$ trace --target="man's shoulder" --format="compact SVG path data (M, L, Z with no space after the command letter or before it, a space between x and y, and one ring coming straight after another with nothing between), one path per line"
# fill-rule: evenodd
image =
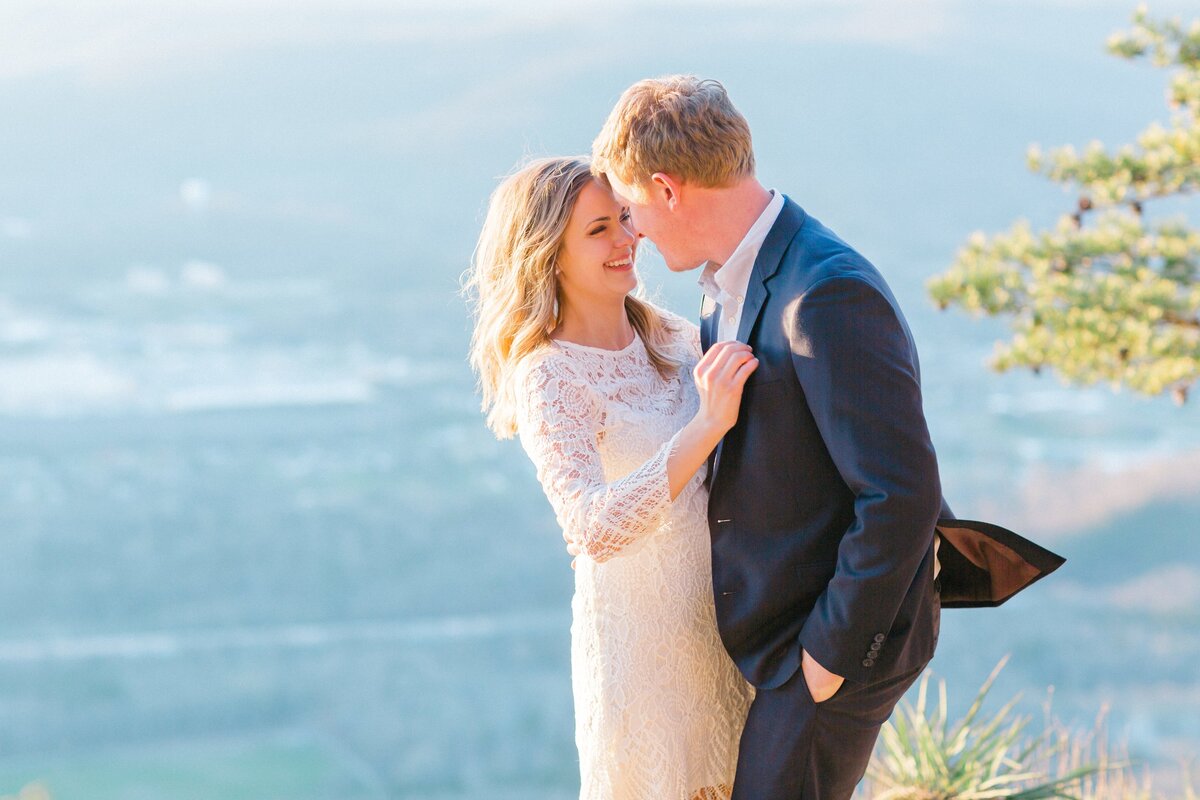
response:
M805 224L784 254L781 272L786 278L785 282L792 293L803 293L813 286L829 280L840 279L855 279L886 292L886 282L880 272L869 259L831 230L810 215Z

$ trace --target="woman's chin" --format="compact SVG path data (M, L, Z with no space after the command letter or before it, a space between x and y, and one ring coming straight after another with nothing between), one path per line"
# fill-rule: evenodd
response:
M622 271L611 270L609 275L610 285L617 287L622 287L627 292L638 286L638 275L632 267Z

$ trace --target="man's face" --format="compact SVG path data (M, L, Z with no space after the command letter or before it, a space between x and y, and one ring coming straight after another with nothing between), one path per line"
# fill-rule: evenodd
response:
M641 185L633 186L624 183L611 174L606 176L614 194L620 203L629 209L632 225L637 234L650 239L661 254L668 268L673 271L682 272L701 266L707 259L703 254L702 244L689 224L687 210L681 202L678 184L658 177L657 172L655 177Z

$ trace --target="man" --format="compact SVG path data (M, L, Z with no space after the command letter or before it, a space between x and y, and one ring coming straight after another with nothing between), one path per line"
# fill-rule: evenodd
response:
M709 470L713 581L719 628L728 652L757 691L741 741L734 800L848 799L864 773L881 725L935 652L941 607L935 585L934 530L943 506L936 458L924 418L916 347L896 300L876 267L790 199L758 182L749 128L720 83L684 75L638 82L624 93L593 145L593 169L629 208L636 231L652 240L672 271L699 270L705 297L702 344L734 339L750 344L760 363L747 384L738 422L711 457Z

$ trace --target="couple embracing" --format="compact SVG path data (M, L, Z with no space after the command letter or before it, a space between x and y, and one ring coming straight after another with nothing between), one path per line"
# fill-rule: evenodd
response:
M570 660L584 800L829 800L849 797L863 775L881 726L934 654L947 578L955 583L951 605L993 605L1057 566L1050 554L993 525L956 521L942 498L937 461L924 418L916 347L896 300L874 266L788 197L759 183L748 124L717 81L675 76L638 82L624 93L594 143L591 157L535 160L503 181L493 194L468 281L476 321L471 353L491 429L502 438L518 434L577 559ZM699 326L638 298L635 259L640 238L650 238L673 273L697 270L704 298Z

